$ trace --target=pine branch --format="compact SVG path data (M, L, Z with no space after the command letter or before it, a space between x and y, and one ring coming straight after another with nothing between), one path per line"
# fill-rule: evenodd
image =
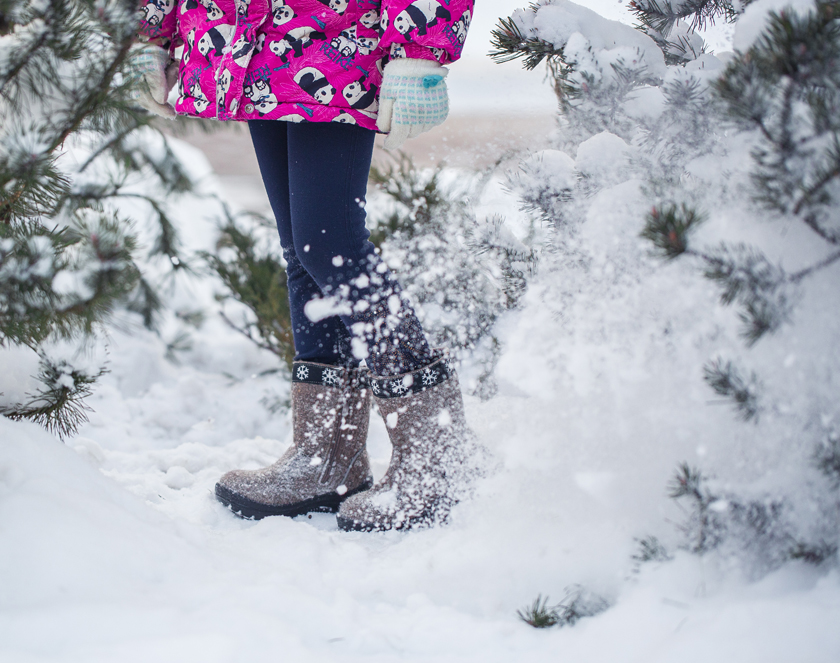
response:
M151 284L141 277L132 257L137 243L126 231L127 222L110 211L115 199L128 196L124 189L132 174L146 167L168 193L180 193L192 187L188 175L164 139L153 151L137 140L137 129L149 122L132 107L129 92L138 82L130 74L128 56L136 31L136 0L47 0L41 3L26 3L12 12L18 46L0 66L0 99L6 112L0 157L0 309L0 342L14 342L38 349L46 340L86 338L108 320L116 305L139 311L149 327L162 302ZM85 419L84 400L95 377L73 372L67 364L42 371L38 378L45 386L27 402L3 411L8 416L33 419L66 437ZM80 186L76 177L81 171L58 160L67 139L81 135L100 141L81 169L101 162L111 181ZM156 197L137 194L149 203L157 215L161 230L152 252L167 254L175 268L186 267L178 256L178 237L164 205Z
M521 620L535 628L548 628L554 626L574 626L581 618L596 616L609 608L609 603L602 597L588 590L580 585L572 585L565 589L566 595L563 600L555 606L548 606L549 597L538 596L533 604L517 611L517 615Z
M98 216L91 218L75 218L73 226L58 230L49 230L39 227L0 226L0 238L12 239L11 243L0 248L0 339L7 338L19 344L36 345L54 334L67 339L78 333L89 334L94 325L110 312L116 301L133 289L139 274L131 256L135 246L134 239L123 232L118 217ZM65 282L79 281L77 288L55 290L63 278Z
M687 546L689 550L696 554L703 554L718 546L722 539L722 526L710 508L719 498L711 493L707 488L708 481L705 475L699 470L690 466L686 463L682 463L678 468L677 472L669 485L669 496L674 499L688 498L693 509L687 521L681 528L694 541Z
M835 487L840 487L840 433L836 430L828 430L821 444L816 447L814 454L814 461L818 469L826 475Z
M689 238L694 229L705 221L705 216L686 205L669 204L661 208L654 207L647 216L645 226L640 236L651 241L659 255L668 260L672 260L688 251Z
M9 84L17 79L23 70L42 49L51 41L56 41L56 28L71 19L66 10L66 3L59 0L50 0L48 6L42 11L35 10L29 20L42 22L43 26L39 36L32 40L22 49L16 49L10 60L10 65L0 75L0 97L11 102L11 96L8 90Z
M39 374L36 379L44 385L37 393L29 395L29 400L24 403L0 407L0 414L14 420L28 419L43 426L63 440L76 433L79 427L88 420L87 413L90 408L85 405L84 401L92 392L92 384L107 371L103 368L93 375L77 370L65 361L53 362L42 354Z
M748 52L735 58L716 85L717 94L725 103L732 118L744 128L756 128L764 139L752 154L757 167L753 175L758 200L770 208L796 216L826 242L840 245L840 233L826 228L825 224L838 202L835 185L840 175L840 74L837 63L840 58L840 19L835 2L821 0L816 3L814 11L804 15L794 12L771 13L767 29Z
M717 249L699 254L705 263L704 275L722 288L721 303L728 306L736 301L743 307L739 316L744 323L742 334L751 346L765 334L777 330L790 316L790 305L785 286L794 282L782 268L772 265L762 253L755 248L742 244L731 246L722 243Z
M94 150L78 169L77 173L83 173L89 166L106 153L120 145L129 135L137 130L141 126L141 123L136 123L124 127L118 132L104 142Z
M830 266L840 260L840 251L837 251L819 262L809 267L799 271L793 274L789 275L788 280L792 283L796 284L815 273Z
M106 62L102 70L93 65L86 73L85 85L78 85L70 95L73 101L68 109L69 114L61 119L61 113L56 114L60 119L58 125L49 127L50 136L42 136L43 144L40 148L40 155L22 163L21 168L4 175L0 182L3 186L3 198L0 202L0 221L9 224L15 216L26 215L26 208L15 210L31 187L33 170L41 161L45 167L55 159L53 154L73 132L79 129L83 122L102 107L107 107L114 77L121 71L134 38L133 32L125 30L123 26L108 23L106 12L102 20L105 31L120 38L115 44L115 51ZM56 16L68 16L60 0L52 0L49 9L56 9ZM26 65L30 64L36 50L32 52L28 60L21 59L21 66L13 65L12 69L18 77ZM10 191L6 185L10 182L15 182ZM39 43L39 49L45 48L45 43ZM42 135L48 128L42 127ZM56 18L51 16L46 23ZM12 99L7 99L13 108ZM46 73L56 69L48 68Z
M150 330L157 330L157 316L163 307L163 303L157 291L148 280L141 276L132 292L127 295L125 299L125 303L126 309L140 315L143 320L144 327Z
M609 601L579 585L573 585L566 588L566 595L558 607L558 622L560 626L574 626L580 619L595 616L609 609Z
M722 19L729 23L735 22L739 14L730 0L665 0L661 3L657 0L632 0L629 6L631 10L641 22L642 26L650 28L656 32L667 37L677 22L685 19L693 30L704 29L709 24L714 24L718 19ZM743 2L740 6L746 6L750 2Z
M255 335L252 330L254 326L253 324L243 327L238 325L231 320L223 310L219 312L219 314L223 321L233 330L237 332L259 347L275 354L278 354L276 346L268 343L261 340L259 336Z
M838 551L838 544L835 542L829 542L822 540L815 543L799 542L795 543L788 552L789 559L802 561L809 564L816 565L820 565L828 561L836 559Z
M704 379L717 394L731 399L740 415L746 421L757 419L760 410L758 402L758 379L754 372L746 379L731 362L720 359L715 359L704 366ZM698 474L693 485L699 486L700 479Z
M559 621L559 616L556 608L548 605L549 596L544 598L539 594L533 604L517 611L517 614L520 619L534 628L548 628L556 625Z
M673 558L656 536L648 536L642 539L634 539L639 545L638 552L633 555L632 559L639 564L650 562L662 562L671 560Z
M546 59L550 62L557 61L564 63L563 48L556 49L553 44L538 38L524 35L513 18L503 18L491 33L491 45L495 48L488 54L495 62L500 63L508 62L520 58L524 58L523 66L528 70L532 70ZM531 5L532 12L537 9L537 5Z
M378 223L371 233L370 241L379 248L387 236L392 236L398 232L407 238L430 231L439 220L444 217L449 204L440 181L443 163L428 171L417 168L412 159L407 153L400 151L397 155L391 157L392 162L384 167L374 165L370 170L369 181L398 204L398 208L386 221Z
M254 321L243 327L237 326L221 311L221 316L228 325L262 348L270 351L282 359L290 369L294 355L294 346L291 328L291 318L286 281L286 272L280 261L270 255L258 255L256 248L256 238L246 230L241 229L225 207L227 220L221 230L218 248L232 250L232 257L204 253L202 256L212 271L217 274L229 291L222 299L231 298L245 305L254 316Z
M730 245L722 244L715 249L702 255L706 265L704 276L718 283L722 287L721 302L728 306L737 300L747 303L763 294L773 294L787 279L784 270L771 264L759 250L745 244Z

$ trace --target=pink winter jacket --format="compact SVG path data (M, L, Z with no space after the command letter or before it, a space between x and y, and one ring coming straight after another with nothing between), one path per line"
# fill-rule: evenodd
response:
M475 0L140 0L142 36L158 39L174 53L183 45L179 65L177 113L227 120L273 119L290 121L345 122L376 130L378 95L384 66L390 59L406 57L434 60L446 65L460 57Z

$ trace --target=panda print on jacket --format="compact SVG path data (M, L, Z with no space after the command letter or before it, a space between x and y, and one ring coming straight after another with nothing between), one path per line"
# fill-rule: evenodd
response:
M197 47L198 52L209 62L211 61L211 55L215 58L221 57L227 45L232 33L232 26L220 26L211 28L198 40Z
M181 0L179 3L181 7L180 12L183 14L189 11L203 10L206 15L206 19L210 21L216 21L223 17L224 13L214 0Z
M272 0L272 9L273 23L275 27L286 24L296 16L294 10L282 0Z
M390 54L390 59L400 59L408 57L406 53L405 44L395 43L391 45Z
M266 35L267 34L263 33L258 34L254 49L256 53L260 52L263 48L266 40Z
M247 66L249 60L256 45L256 41L249 41L244 32L232 46L232 59L238 66L243 67Z
M349 5L349 0L317 0L331 9L337 14L343 15L347 9Z
M378 108L378 88L374 85L365 86L365 78L347 84L342 91L343 96L351 108L362 111L375 112Z
M232 79L232 75L229 69L223 69L218 78L216 95L217 103L224 104L227 93L229 91Z
M378 30L380 22L380 12L376 9L371 9L364 13L361 17L359 21L360 24L369 30Z
M269 48L274 54L278 56L283 63L288 63L290 54L295 58L303 57L304 49L311 47L316 40L323 41L327 36L323 33L315 31L308 27L302 27L289 31L282 39L269 43Z
M141 8L141 17L147 24L153 27L161 26L166 16L171 13L174 7L174 0L152 0Z
M354 25L343 31L329 43L333 47L345 57L352 57L359 53L363 55L367 55L375 49L379 38L375 36L369 37L362 36L357 34L357 26Z
M182 54L182 64L188 64L193 52L195 48L195 39L196 29L192 28L187 34L186 41Z
M250 100L256 112L262 117L274 110L278 104L277 98L272 91L269 83L266 79L260 78L252 83L244 87L245 94Z
M324 74L314 67L307 67L302 69L293 77L296 84L316 101L320 104L325 105L329 103L334 97L336 92L335 88L331 85Z
M179 81L180 94L175 106L177 113L237 121L259 118L286 121L353 123L375 131L379 92L386 63L395 58L420 58L448 64L459 58L473 11L473 0L139 0L141 13L140 32L180 54Z
M455 34L459 44L464 45L471 20L471 14L468 9L451 28Z
M344 57L352 57L358 50L356 31L356 26L354 25L343 31L336 37L331 40L332 47L339 51Z
M412 34L415 30L418 36L427 35L428 29L437 25L440 18L446 21L451 20L451 14L449 10L436 0L417 0L394 17L393 26L399 33L408 39L412 38ZM382 18L382 23L387 29L387 15Z
M194 74L189 74L192 80L187 80L184 76L179 76L177 83L178 93L178 98L177 105L181 107L185 106L192 102L195 112L198 114L205 112L210 105L210 103L198 82L194 78Z
M248 13L248 9L250 4L250 0L236 0L237 10L237 15L241 17L245 16Z

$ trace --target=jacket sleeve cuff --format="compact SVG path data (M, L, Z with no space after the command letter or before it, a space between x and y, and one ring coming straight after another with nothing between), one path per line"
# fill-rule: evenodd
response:
M443 67L435 60L411 58L397 58L390 61L386 66L385 71L393 75L406 76L421 76L433 74L445 77L449 73L447 69Z
M428 47L413 43L392 43L388 49L389 54L389 58L393 60L409 58L431 61L446 65L453 61L449 54L444 49Z

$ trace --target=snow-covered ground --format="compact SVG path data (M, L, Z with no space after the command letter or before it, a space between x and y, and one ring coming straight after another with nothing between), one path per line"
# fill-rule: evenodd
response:
M807 440L778 444L787 411L830 412L839 378L828 373L840 362L836 267L815 278L794 312L801 326L785 328L750 356L799 400L747 426L702 383L702 364L710 356L739 354L735 313L718 305L718 292L688 266L655 262L638 235L647 207L638 180L622 179L619 166L594 147L621 140L602 133L570 155L547 151L529 165L562 174L605 170L610 181L588 203L586 221L570 242L586 249L580 262L545 258L521 308L500 321L499 393L486 403L467 396L467 417L493 462L472 499L457 506L449 526L407 533L366 534L338 532L333 515L241 521L214 500L214 483L229 468L256 468L274 461L290 443L288 387L277 360L225 325L217 313L220 284L204 274L179 274L163 293L171 312L205 312L205 321L195 330L169 313L158 336L125 316L90 353L110 367L88 400L91 421L64 444L34 424L0 419L0 661L14 663L231 663L353 661L655 663L836 663L840 658L840 579L837 566L789 562L768 572L727 554L694 555L679 549L683 512L666 495L666 484L679 462L697 463L735 486L785 483L807 477ZM487 65L485 55L490 27L521 4L518 0L481 2L462 67L452 67L453 108L481 116L498 99L498 112L519 112L526 97L539 112L549 112L555 101L538 72L526 77L517 64ZM200 151L174 143L200 185L199 194L175 204L186 255L214 248L218 206L208 195L224 189ZM541 594L558 603L575 584L606 599L609 609L569 627L538 630L523 623L515 614ZM772 258L789 266L807 262L812 246L792 227L775 237L769 225L733 208L699 230L701 240L759 232L772 239ZM474 207L478 217L501 213L517 228L519 204L496 177ZM23 389L37 357L0 350L0 390ZM390 454L385 428L373 411L369 447L377 477L384 472ZM638 538L655 534L675 556L671 561L637 563ZM594 0L585 4L609 17L631 22L618 2ZM481 77L504 71L509 87ZM457 71L473 74L460 86Z
M753 583L735 566L680 551L670 563L634 564L635 538L654 532L666 540L680 514L664 496L664 484L677 461L708 456L743 468L762 454L748 450L762 435L758 429L734 441L725 436L732 417L719 406L709 415L707 391L676 352L660 358L615 355L613 371L596 349L581 352L577 365L558 366L564 348L544 346L554 312L540 303L540 288L534 288L524 316L513 317L503 325L509 347L500 364L500 394L488 402L467 398L467 417L494 460L494 470L478 486L476 498L457 507L450 526L409 533L364 534L338 532L332 515L240 521L213 498L214 481L229 468L267 465L289 445L289 419L262 404L283 400L289 385L274 370L279 362L225 326L213 313L192 335L192 348L166 358L172 329L156 335L135 327L113 332L107 344L110 369L90 399L90 422L66 446L33 424L0 420L0 658L13 663L326 661L475 661L683 662L832 663L840 658L840 574L793 562ZM536 630L517 619L516 612L542 593L560 601L567 587L579 583L610 601L608 611L563 629ZM213 246L212 203L198 198L179 203L185 244L192 251ZM181 276L169 303L174 309L214 309L212 280ZM374 412L370 448L377 476L387 467L389 449L384 428ZM219 188L202 155L183 143L178 147L208 192ZM515 213L516 204L495 186L478 210ZM616 223L636 200L625 186L622 205L605 199L603 223ZM653 301L628 302L646 312ZM583 324L581 345L595 330ZM635 239L619 230L617 243ZM696 390L672 393L696 382ZM609 324L624 324L616 312Z

